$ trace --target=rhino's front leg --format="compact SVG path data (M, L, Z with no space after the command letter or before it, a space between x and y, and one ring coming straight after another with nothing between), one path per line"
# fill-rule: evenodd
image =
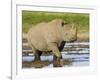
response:
M64 47L66 42L64 41L63 40L58 48L60 52L62 51Z
M56 67L62 67L63 65L62 56L56 44L54 43L53 42L50 46L53 53L53 66Z

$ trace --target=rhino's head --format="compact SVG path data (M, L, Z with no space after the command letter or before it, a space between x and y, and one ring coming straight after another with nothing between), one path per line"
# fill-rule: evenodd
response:
M77 40L77 27L74 26L74 24L69 24L64 21L65 20L59 19L55 19L50 22L50 23L56 26L59 26L61 31L62 36L61 36L64 41L68 42L72 42L76 40Z
M77 27L74 26L74 24L68 24L63 22L62 25L62 37L64 41L68 42L72 42L77 40Z

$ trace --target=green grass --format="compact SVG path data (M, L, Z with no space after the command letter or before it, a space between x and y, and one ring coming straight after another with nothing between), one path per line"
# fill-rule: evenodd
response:
M89 32L89 14L83 13L64 13L50 12L41 12L27 11L22 11L22 26L23 32L25 32L26 33L29 29L30 27L31 29L32 25L35 25L41 22L48 22L54 19L58 19L56 18L61 19L62 19L69 23L74 23L78 28L78 32L83 32L81 31L88 32Z

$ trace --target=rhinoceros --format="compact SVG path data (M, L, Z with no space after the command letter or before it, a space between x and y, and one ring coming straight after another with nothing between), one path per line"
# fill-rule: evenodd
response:
M64 21L65 20L59 19L55 19L51 21L46 23L47 22L42 22L30 28L27 34L27 36L28 42L30 46L32 49L33 53L35 56L34 62L35 61L41 61L40 57L43 51L44 52L50 52L51 50L53 57L53 66L56 67L61 67L63 66L63 62L61 52L65 44L65 42L71 42L76 40L77 38L77 29L73 24L69 24Z

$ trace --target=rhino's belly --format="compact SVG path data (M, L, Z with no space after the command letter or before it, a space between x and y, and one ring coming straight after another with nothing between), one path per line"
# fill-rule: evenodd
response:
M45 52L50 51L52 50L48 47L40 46L42 47L38 46L37 45L37 50L42 51L47 51Z
M47 44L48 43L41 41L43 42L40 42L34 43L34 46L37 50L42 51L50 51L50 49Z
M42 45L44 46L36 46L37 50L42 51L47 51L45 52L50 51L52 50L46 45Z

